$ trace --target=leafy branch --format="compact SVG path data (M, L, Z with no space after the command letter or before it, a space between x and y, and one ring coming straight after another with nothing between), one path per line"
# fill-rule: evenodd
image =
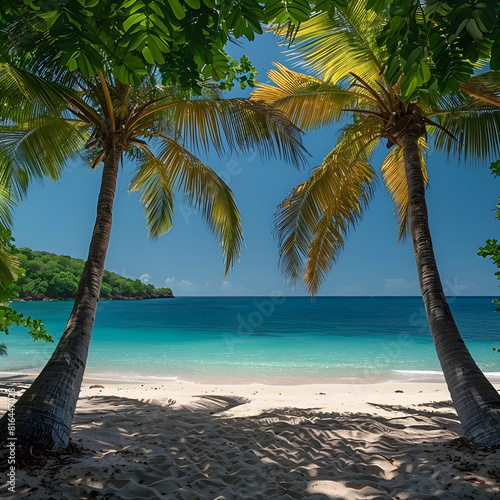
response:
M484 258L490 258L499 270L500 268L500 245L497 239L488 239L484 247L480 247L479 250L478 255ZM500 159L490 165L490 169L493 175L496 177L500 176ZM496 204L495 217L496 220L500 220L500 197L499 199L499 203ZM492 302L496 305L495 311L500 312L500 300L494 298ZM500 270L494 273L498 280L500 280ZM494 351L500 352L500 349L493 348Z
M0 268L4 269L8 269L9 272L2 272L0 283L0 332L4 332L8 335L10 326L14 325L25 327L34 341L39 340L47 342L53 342L52 336L46 331L44 323L40 320L26 317L8 305L9 301L19 297L19 287L17 284L17 279L25 274L25 270L19 267L19 260L14 256L15 250L14 241L9 230L0 227ZM0 344L0 356L8 354L5 344Z

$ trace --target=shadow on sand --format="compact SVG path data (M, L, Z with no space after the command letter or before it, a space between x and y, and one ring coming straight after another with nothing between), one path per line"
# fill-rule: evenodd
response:
M84 448L78 456L49 459L42 467L33 467L17 472L17 498L48 499L143 499L150 498L216 500L254 500L411 499L426 500L435 499L500 498L495 454L481 448L467 445L457 437L460 427L453 409L445 404L407 407L374 405L374 413L383 409L383 415L320 413L310 410L288 408L269 411L253 417L230 417L225 412L249 400L225 396L198 397L191 406L179 406L173 401L140 401L121 397L95 396L80 400L72 436L73 441ZM1 488L2 497L9 498L6 489Z

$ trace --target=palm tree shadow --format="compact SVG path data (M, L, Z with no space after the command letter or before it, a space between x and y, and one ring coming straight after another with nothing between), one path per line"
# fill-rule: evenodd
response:
M421 404L412 407L408 407L397 405L391 405L372 403L368 403L369 405L382 410L391 412L392 411L399 412L419 418L424 422L428 421L429 418L435 423L439 423L444 429L448 429L458 434L463 434L463 430L452 402L450 401L443 401L441 402L434 402ZM441 411L448 408L452 411ZM433 409L442 410L440 411L434 411Z
M36 495L41 498L45 492L57 490L68 498L117 499L121 498L216 499L297 499L324 500L356 498L377 499L398 497L424 500L465 498L467 494L484 494L488 499L498 491L492 476L477 468L477 463L488 459L485 449L458 449L451 440L458 436L452 430L443 430L443 419L449 420L449 414L404 407L405 415L401 415L402 407L384 405L384 410L395 414L384 417L365 414L318 413L315 409L280 408L249 417L233 417L227 414L228 410L247 403L248 399L229 396L197 396L191 405L179 405L174 401L143 401L113 396L93 396L82 401L74 423L72 439L86 449L82 455L66 461L18 472L18 491L30 492L37 487ZM473 473L474 482L463 481Z

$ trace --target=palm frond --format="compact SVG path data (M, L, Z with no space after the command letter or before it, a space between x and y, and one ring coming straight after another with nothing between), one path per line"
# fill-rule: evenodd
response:
M17 205L19 200L9 187L4 185L0 185L0 226L7 229L12 229L13 219L12 214L14 209Z
M500 71L489 71L487 72L478 74L468 80L460 85L461 90L465 92L472 97L483 100L496 106L500 106Z
M16 280L18 276L19 266L19 261L16 256L6 251L4 248L0 247L0 281L4 286L9 284Z
M376 174L368 162L373 152L374 141L378 136L378 130L364 121L345 127L335 148L315 170L306 182L296 187L278 207L275 217L275 224L280 250L280 263L283 275L292 283L296 283L302 275L308 292L314 295L344 246L344 239L360 218L371 197Z
M387 20L383 14L375 14L372 10L366 9L366 3L362 0L349 1L345 7L337 7L334 14L330 16L325 13L315 15L300 25L295 38L293 46L295 57L309 67L323 80L336 84L342 79L348 77L350 72L355 68L356 73L371 84L380 79L382 72L382 68L387 56L376 44L376 37Z
M138 168L130 184L130 191L138 191L141 203L145 208L144 215L146 218L149 236L155 239L168 232L172 228L174 211L173 198L170 184L166 177L166 172L163 164L152 154L148 148L142 146L143 150L147 153L146 160Z
M40 120L45 120L50 117L67 118L74 118L75 116L93 126L98 125L103 121L96 110L82 99L82 92L76 90L70 86L66 86L40 77L27 71L20 69L6 63L0 63L0 121L29 124L36 127ZM90 79L86 80L85 85L90 85Z
M498 158L500 151L500 107L491 104L477 99L465 98L455 95L453 102L462 102L457 106L442 110L434 115L437 122L459 140L454 140L451 136L441 129L435 130L433 136L436 149L444 151L449 155L456 155L461 157L465 160L480 161L492 160Z
M0 65L0 103L4 105L12 105L13 99L18 106L22 100L37 104L41 108L55 112L60 112L66 108L68 102L74 99L79 99L79 94L71 88L51 82L34 74L3 62Z
M353 106L359 97L351 91L309 76L289 70L283 65L276 63L278 70L272 70L267 74L276 86L259 83L257 89L252 92L250 99L270 104L279 109L296 125L303 130L316 129L322 126L338 121L345 107Z
M395 215L398 226L398 241L404 241L408 235L409 229L408 209L409 203L408 189L404 163L403 151L401 147L396 145L387 155L383 162L381 169L382 178L393 202ZM428 177L425 159L425 150L429 149L424 138L422 136L419 140L420 159L423 177L426 184L428 183Z
M240 221L241 217L235 203L233 193L214 171L176 142L167 137L163 136L160 150L154 159L142 148L149 157L142 169L142 174L134 179L130 190L145 189L151 185L144 182L148 175L152 175L156 171L160 173L163 185L172 191L184 192L184 201L201 213L207 225L218 241L221 247L225 262L225 275L239 258L243 243L243 236ZM169 223L169 214L163 215L160 210L148 210L148 227L152 236L156 237L160 236ZM169 209L163 201L161 207ZM142 197L147 200L147 195Z
M87 124L72 120L56 119L48 119L40 121L36 127L20 125L0 125L0 185L9 187L17 197L22 198L25 194L29 183L33 180L42 181L45 176L51 179L58 179L62 170L70 158L83 148L89 135L89 130Z
M155 120L161 118L167 107L175 110L172 121L173 137L182 139L196 150L207 153L212 146L220 156L228 149L237 150L243 154L252 153L256 148L263 158L279 156L289 162L299 165L304 163L306 153L301 141L301 131L279 111L265 104L241 98L222 100L194 99L165 104L153 109L133 126L138 130L142 129L147 136Z
M331 206L324 213L317 223L314 229L314 237L309 246L306 263L304 271L304 282L308 291L312 296L316 295L318 290L333 266L337 261L341 251L344 247L345 237L349 229L346 226L345 221L349 220L348 227L354 227L355 223L361 218L361 210L358 211L352 210L350 214L345 212L339 217L340 213L337 206Z

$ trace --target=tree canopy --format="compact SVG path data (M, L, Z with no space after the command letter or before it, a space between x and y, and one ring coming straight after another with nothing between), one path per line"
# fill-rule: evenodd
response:
M80 0L76 1L60 0L5 0L0 18L4 33L30 58L39 58L73 70L78 69L86 76L95 76L107 67L112 67L113 76L124 84L137 85L145 75L156 73L161 75L162 84L175 83L184 87L197 88L200 77L223 81L223 86L230 86L235 78L243 86L253 82L254 68L248 60L233 61L224 50L227 43L241 37L251 40L263 31L262 23L289 23L295 26L308 18L314 9L332 9L336 4L343 5L345 0L309 2L305 0L170 0ZM28 31L32 36L26 37ZM47 52L47 41L50 47Z
M366 6L378 13L385 11L388 16L387 22L377 38L378 45L385 48L390 55L385 68L386 77L392 86L402 77L401 86L403 98L410 99L417 94L425 98L426 92L436 90L442 93L458 90L461 83L469 79L479 67L483 67L488 60L492 69L500 69L500 3L493 0L368 0Z
M19 299L31 299L40 300L45 298L65 300L71 300L75 298L79 280L84 268L84 260L42 251L37 251L26 247L16 249L15 255L26 272L18 281ZM101 289L101 298L111 299L122 298L154 298L173 297L172 290L168 288L157 288L153 285L144 283L137 279L126 278L114 272L104 271L103 281Z

